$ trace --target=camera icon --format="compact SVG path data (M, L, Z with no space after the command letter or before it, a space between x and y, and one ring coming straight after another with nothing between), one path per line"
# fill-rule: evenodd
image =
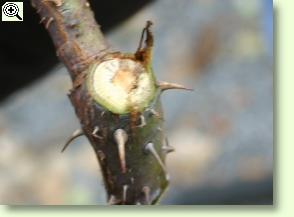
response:
M6 2L2 7L2 21L23 21L23 2Z

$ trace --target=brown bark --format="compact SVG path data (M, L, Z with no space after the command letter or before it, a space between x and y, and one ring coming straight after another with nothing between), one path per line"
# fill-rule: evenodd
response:
M31 0L32 6L35 7L41 18L40 23L43 23L45 27L48 31L56 48L56 54L68 69L69 72L73 80L74 80L77 75L84 71L88 67L90 63L97 59L108 51L108 46L99 26L95 20L89 4L87 0Z
M166 154L173 150L166 142L163 130L163 121L160 100L160 95L163 89L182 88L182 86L165 83L165 86L156 85L156 93L153 99L143 111L136 111L121 115L112 113L93 99L87 86L87 78L90 68L108 59L115 58L127 58L140 63L152 74L151 55L153 39L150 29L151 24L149 21L143 32L142 40L146 34L145 47L141 43L135 55L129 55L113 52L109 49L101 31L95 21L88 2L84 0L31 0L32 4L37 10L56 47L57 55L66 66L72 78L73 86L69 96L81 124L82 131L89 140L95 152L101 167L109 204L155 204L168 186L169 179L164 163Z

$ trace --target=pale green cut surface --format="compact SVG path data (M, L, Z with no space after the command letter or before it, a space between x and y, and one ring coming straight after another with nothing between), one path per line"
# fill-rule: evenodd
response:
M108 60L92 67L88 80L88 86L90 90L90 93L97 103L114 113L119 114L125 114L131 111L141 111L148 106L149 102L153 99L155 91L155 82L151 72L148 72L142 64L130 59L120 59L116 58L114 59Z

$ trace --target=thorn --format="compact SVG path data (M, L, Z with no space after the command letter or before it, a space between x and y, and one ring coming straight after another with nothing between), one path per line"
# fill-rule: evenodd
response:
M114 195L111 195L108 201L108 204L111 205L115 204L116 199Z
M146 124L145 117L142 115L140 115L140 119L141 121L140 125L136 126L140 128L141 128L145 126Z
M97 153L99 157L101 160L102 161L106 160L104 159L106 158L104 153L102 152L104 151L98 150Z
M126 171L126 167L125 150L125 146L128 139L128 136L125 130L121 129L117 129L114 133L114 137L115 141L116 142L118 146L118 150L119 156L122 172L123 173L127 172Z
M161 127L157 127L158 132L159 131L162 131L162 128Z
M81 136L85 134L84 133L81 129L76 129L78 130L74 131L70 138L68 139L61 151L62 152L66 151L65 150L69 145L72 141Z
M123 185L123 203L125 203L127 199L127 190L129 186L127 185Z
M153 143L149 143L145 146L145 150L151 153L157 161L166 175L166 179L169 180L169 177L165 166L159 155L154 147L154 144Z
M99 129L98 125L97 127L96 125L92 133L92 135L97 138L102 139L103 137L98 135Z
M39 24L43 23L46 19L46 17L42 17L39 23Z
M90 7L90 6L89 2L86 2L85 5L86 7Z
M146 110L151 112L150 113L159 119L163 120L163 117L160 115L161 114L154 109L151 109L149 108Z
M131 177L130 179L132 184L134 184L134 180L135 181L134 177Z
M150 188L148 186L144 186L142 189L143 192L145 196L145 200L147 205L148 205L152 204L150 202Z
M161 118L160 117L160 114L156 111L154 109L150 109L150 112L157 117Z
M176 151L175 150L173 147L169 146L163 146L162 149L166 154Z
M170 176L167 172L166 174L166 180L169 181L170 181Z
M34 2L32 0L31 2L31 6L34 8L36 8L36 6Z
M104 111L106 110L102 111L100 116L103 117L106 111Z
M50 17L47 21L45 25L45 28L48 29L51 23L54 19L53 17Z
M162 147L162 150L167 154L175 151L174 147L170 146L169 143L168 139L166 137L165 139L165 143Z
M121 201L117 199L114 195L110 195L110 197L108 201L108 204L111 205L115 205L119 203Z
M157 84L159 88L163 91L171 89L180 89L184 90L193 91L193 89L187 88L179 84L166 82L158 82Z

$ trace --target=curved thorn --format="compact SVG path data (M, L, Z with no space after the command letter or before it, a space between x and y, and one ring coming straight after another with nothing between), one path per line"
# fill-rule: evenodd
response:
M97 127L96 125L92 133L92 135L97 138L102 139L103 137L98 135L99 129L98 125Z
M43 23L46 19L46 17L42 17L40 21L39 20L39 24Z
M166 179L169 183L170 180L170 176L167 172L166 174Z
M125 173L126 171L126 167L125 150L125 146L128 139L128 136L125 130L121 129L117 129L114 133L114 137L116 144L117 142L118 147L118 151L120 163L121 165L122 173Z
M54 22L54 18L52 17L50 17L47 21L45 25L45 27L47 30L52 22L53 20Z
M150 113L159 119L164 120L162 116L161 114L160 116L160 113L156 111L156 110L152 108L148 108L147 111L150 111Z
M193 89L187 88L179 84L166 82L158 82L157 84L159 88L163 91L171 89L180 89L184 90L193 91Z
M108 202L109 205L115 205L119 203L121 201L117 199L114 195L110 195Z
M151 153L153 156L157 161L166 175L166 179L169 180L169 177L165 166L159 155L154 147L154 144L153 143L149 143L145 146L145 150Z
M156 111L154 109L150 109L150 112L155 116L159 118L161 118L160 114Z
M127 185L123 185L123 203L125 203L127 199L127 191L129 186Z
M162 149L166 154L176 151L175 150L173 147L169 146L163 146Z
M134 180L135 181L134 177L131 177L130 179L132 184L134 184Z
M145 197L145 201L147 205L148 205L152 204L150 202L150 188L148 186L144 186L142 189L143 192Z
M170 146L169 143L168 139L166 137L165 139L165 143L162 147L162 150L167 154L175 151L174 147Z
M136 126L140 128L141 128L145 126L146 126L146 124L145 117L142 115L140 115L140 121L141 121L140 125Z
M77 138L85 134L84 133L81 129L76 129L78 130L74 131L70 138L68 139L61 151L62 152L64 152L71 142Z
M102 162L106 159L106 157L104 153L102 152L104 151L98 150L97 151L98 157L100 158Z

